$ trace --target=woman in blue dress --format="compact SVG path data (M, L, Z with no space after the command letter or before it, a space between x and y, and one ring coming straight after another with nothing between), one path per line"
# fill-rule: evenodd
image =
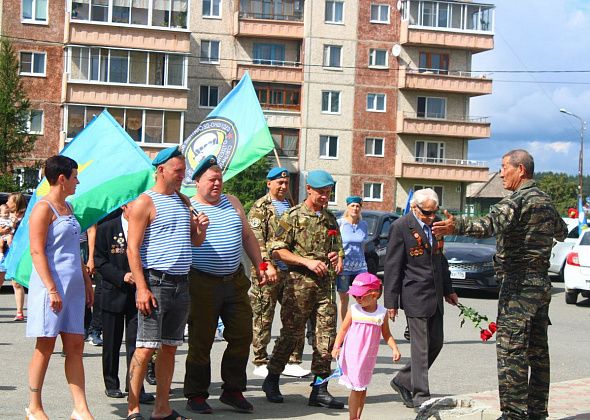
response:
M29 220L30 238L30 249L33 265L29 286L28 312L26 333L28 337L36 337L36 345L29 367L29 405L26 410L28 420L48 419L43 408L41 394L45 375L55 344L57 336L61 337L66 358L65 363L65 373L73 399L74 407L71 419L93 419L88 407L85 392L85 381L82 355L84 344L84 305L92 305L93 297L92 285L86 270L82 269L79 244L80 226L73 213L72 208L66 201L66 197L74 194L78 183L77 162L65 156L52 156L45 162L45 176L50 186L49 193L37 202L33 209Z

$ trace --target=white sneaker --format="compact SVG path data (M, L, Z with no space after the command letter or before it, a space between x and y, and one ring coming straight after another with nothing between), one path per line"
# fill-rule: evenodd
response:
M292 363L294 364L288 364L286 365L284 371L283 369L282 375L292 377L296 377L300 378L308 376L311 372L310 370L303 369L300 364Z
M253 371L253 375L265 378L268 374L268 372L266 364L262 364L255 367Z
M185 339L188 339L189 333L188 324L186 324L184 330L184 334L183 334Z

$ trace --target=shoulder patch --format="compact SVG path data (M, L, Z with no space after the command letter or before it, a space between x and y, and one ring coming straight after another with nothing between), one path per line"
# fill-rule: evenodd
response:
M261 225L261 221L259 218L255 217L251 218L250 218L249 222L252 228L257 228Z

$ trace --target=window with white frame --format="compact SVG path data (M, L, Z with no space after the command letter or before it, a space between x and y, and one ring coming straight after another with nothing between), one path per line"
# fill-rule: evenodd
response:
M416 141L415 148L415 154L416 162L425 163L442 163L445 157L445 142L428 141L424 141L420 140Z
M343 1L333 0L325 0L325 23L343 23L344 3Z
M443 206L443 195L444 189L442 186L430 185L414 185L414 191L418 191L418 190L426 188L430 188L434 190L438 197L438 203L439 207Z
M378 68L388 68L388 49L375 49L371 48L369 51L369 67Z
M220 41L214 40L201 40L200 57L200 62L202 63L219 64L220 45Z
M387 4L371 4L371 10L370 23L377 23L388 24L390 21L390 6Z
M323 66L327 68L342 68L341 58L342 46L336 45L324 45Z
M20 52L20 75L31 76L45 76L46 72L46 52Z
M29 119L27 123L27 129L30 134L42 135L44 131L43 126L44 128L44 114L42 110L31 110L29 113Z
M340 91L322 91L322 112L325 113L336 114L340 113Z
M108 108L79 105L67 105L66 109L65 128L67 139L70 140L80 133L84 127L105 109L109 112L126 131L132 139L139 143L162 144L180 144L183 138L184 112L175 111L110 107Z
M189 0L72 0L71 7L71 20L76 21L102 22L129 25L154 26L154 27L176 29L174 28L186 29ZM47 1L45 0L31 0L35 1ZM151 22L149 19L151 14Z
M417 97L417 117L421 118L442 119L446 119L446 98L436 97Z
M337 204L337 184L335 181L333 185L332 184L332 189L330 195L328 199L328 203L333 205Z
M384 138L367 137L365 140L365 155L369 156L384 157Z
M219 88L216 86L201 85L200 88L199 106L205 108L212 108L218 105L219 97Z
M132 50L124 50L101 48L77 47L68 47L69 55L69 81L83 81L171 87L186 87L186 69L187 61L184 55Z
M367 111L372 112L386 112L386 95L381 93L368 93L367 96Z
M213 17L217 18L221 17L221 0L203 0L202 9L202 13L203 17L209 17L209 18Z
M338 136L320 135L320 158L325 159L337 159L338 155Z
M48 0L22 0L21 7L21 16L22 22L27 23L40 23L44 24L47 23L48 5Z
M363 184L363 201L383 201L383 183L368 182Z
M458 2L437 2L429 1L403 0L401 14L403 20L409 20L412 25L463 30L489 32L493 30L494 20L494 5L480 4L462 4Z

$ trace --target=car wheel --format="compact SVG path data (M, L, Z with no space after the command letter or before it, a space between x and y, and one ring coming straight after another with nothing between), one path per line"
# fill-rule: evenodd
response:
M369 258L367 261L367 268L368 272L372 274L377 275L378 269L378 264L374 258Z
M580 293L576 290L566 289L565 292L565 300L566 304L575 304L577 303L578 293Z

